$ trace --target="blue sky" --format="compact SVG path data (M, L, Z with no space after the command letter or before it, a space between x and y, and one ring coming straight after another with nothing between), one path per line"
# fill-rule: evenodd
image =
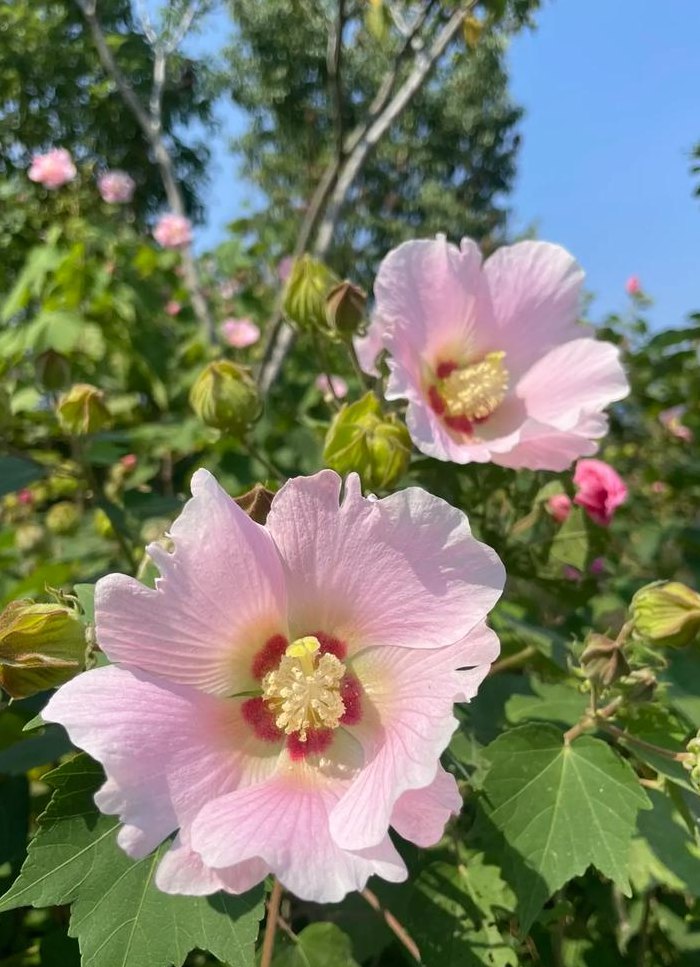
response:
M516 188L510 199L513 232L535 226L539 237L566 245L586 269L588 287L594 294L593 316L626 309L625 279L635 273L656 302L650 316L657 327L679 326L689 311L700 310L700 200L693 199L689 165L689 150L700 137L699 87L700 61L700 0L674 0L660 4L651 0L546 0L535 31L516 37L509 55L513 96L525 109ZM227 139L246 122L239 112L223 104L218 108L223 126L214 146L212 183L208 191L208 222L199 232L199 247L211 246L224 237L226 223L251 205L251 188L240 181ZM190 43L193 48L210 50L228 27L222 13L210 17L203 35Z

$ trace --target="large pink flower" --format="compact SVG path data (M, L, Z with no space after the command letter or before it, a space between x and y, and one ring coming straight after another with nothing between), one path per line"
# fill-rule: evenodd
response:
M132 200L136 185L135 181L128 173L118 170L111 170L100 176L98 180L98 190L103 200L110 204L123 204L128 203Z
M62 148L54 148L45 154L34 156L28 173L29 179L49 189L56 189L73 180L78 175L69 150Z
M628 488L614 468L599 459L584 459L577 463L573 479L577 490L573 501L582 507L594 522L607 527L611 522L615 511L627 498Z
M387 399L408 398L407 425L418 448L430 456L459 463L494 462L507 467L564 470L578 457L596 452L595 440L605 434L608 422L602 411L607 404L625 396L629 389L615 346L592 339L588 328L576 323L583 273L565 249L547 243L527 241L501 248L483 264L477 245L466 238L458 248L442 238L407 242L390 252L380 266L375 283L376 312L368 333L355 345L364 370L373 372L378 349L388 350L390 372Z
M174 552L153 544L147 549L163 575L153 590L122 574L102 578L96 588L97 639L113 665L85 672L57 691L42 716L64 725L75 743L103 763L108 780L95 797L99 808L122 819L118 842L133 857L142 857L173 832L179 831L157 871L156 882L166 893L244 892L271 871L296 895L315 901L336 901L375 874L396 882L407 872L388 835L389 826L422 846L436 842L461 802L454 779L438 763L454 729L453 701L471 700L498 651L498 640L483 621L501 593L505 573L495 552L472 537L464 514L416 487L380 500L362 498L357 476L350 476L341 501L341 479L331 471L290 481L275 495L266 527L253 522L203 469L192 478L193 497L171 529Z
M154 237L159 244L166 248L177 248L189 245L192 241L192 225L189 219L179 214L169 213L160 217L153 231Z

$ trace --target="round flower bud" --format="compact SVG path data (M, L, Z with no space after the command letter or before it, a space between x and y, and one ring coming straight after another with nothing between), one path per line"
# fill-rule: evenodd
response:
M367 297L365 292L360 288L345 280L332 288L327 294L325 302L326 319L330 329L345 337L350 337L356 334L362 324Z
M634 596L631 605L631 613L636 632L653 642L663 646L684 646L694 640L700 630L700 594L679 582L657 582L641 588Z
M111 539L115 537L115 533L111 522L105 511L101 508L97 508L94 512L92 520L94 529L99 536L106 539Z
M384 417L378 399L370 392L354 403L344 406L334 419L327 433L324 451L324 459L327 466L343 475L356 470L366 488L383 490L391 488L407 469L411 453L411 440L405 425L393 414Z
M584 650L579 661L587 678L600 687L609 687L620 678L629 674L630 668L619 644L615 641L602 634L592 633L587 636Z
M37 550L42 545L46 535L44 528L35 523L27 523L16 526L15 533L15 545L18 550L25 553L30 553Z
M627 676L621 680L619 684L625 696L626 700L630 703L641 703L653 700L658 683L656 677L650 669L646 668L641 668L633 671Z
M55 391L64 388L70 381L70 361L63 355L53 350L49 349L37 356L35 363L37 379L46 390Z
M247 370L227 360L218 360L208 364L200 373L191 389L189 398L191 406L202 422L216 429L240 435L259 417L261 409L261 402L256 385Z
M60 424L67 433L78 436L96 432L108 424L111 418L104 401L104 394L95 387L89 384L76 384L61 397L58 403L57 412Z
M48 530L57 535L65 535L71 533L76 529L79 521L79 512L77 506L73 503L69 501L61 501L51 506L47 511L45 520Z
M37 604L30 600L12 601L0 614L0 685L12 698L23 698L63 683L74 676L84 666L86 647L84 627L69 608L55 604Z
M302 329L325 328L326 322L326 297L336 280L335 276L324 264L305 255L294 262L285 287L283 307L285 315Z

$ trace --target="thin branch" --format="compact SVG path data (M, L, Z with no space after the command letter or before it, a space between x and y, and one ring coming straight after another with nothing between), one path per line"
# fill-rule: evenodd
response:
M338 0L337 15L334 25L329 34L329 40L327 58L327 69L330 87L333 120L335 135L335 152L338 159L342 158L344 133L343 126L343 98L341 69L342 65L343 33L346 20L345 5L345 0Z
M679 752L655 745L621 729L610 723L602 723L602 728L616 739L661 756L674 761L681 763L690 757L688 753L683 752Z
M593 714L587 711L575 725L564 733L564 744L568 745L585 732L597 726L602 721L615 715L623 701L622 697L617 697L606 706Z
M538 649L533 645L528 645L519 651L496 662L492 665L488 674L490 676L514 669L518 669L524 665L533 657L538 654Z
M381 915L389 928L405 948L418 963L421 959L419 948L405 929L391 912L382 906L376 895L370 889L366 888L361 891L361 895L374 910Z
M279 913L282 896L282 887L279 881L275 877L271 894L268 902L266 923L260 963L260 967L270 967L274 950L275 937L278 923Z
M175 171L171 155L162 134L162 95L165 82L168 50L164 48L154 47L154 66L153 81L148 112L141 102L130 82L118 65L107 42L97 15L96 0L76 0L89 27L103 69L112 80L140 127L152 151L159 168L168 203L173 213L186 216L184 198ZM188 290L194 311L207 341L213 345L217 338L216 329L207 304L203 295L196 264L191 247L182 248L183 277ZM190 25L199 4L192 4L195 9L188 21Z

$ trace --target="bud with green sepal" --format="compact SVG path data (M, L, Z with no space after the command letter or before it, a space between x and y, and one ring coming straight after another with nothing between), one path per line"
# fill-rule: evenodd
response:
M192 386L189 397L190 403L197 416L208 426L240 437L259 416L261 411L261 400L255 383L248 370L228 360L218 360L208 364L200 373Z
M580 660L585 676L599 688L608 688L622 677L629 674L630 668L622 650L622 644L601 634L591 633L587 638Z
M37 356L35 363L37 378L39 382L46 390L55 391L62 389L70 382L71 369L69 360L63 355L54 350L48 349Z
M345 280L332 288L328 293L325 302L326 318L329 329L347 340L357 334L363 324L367 295L363 290L349 281Z
M24 698L64 683L84 668L87 649L84 626L71 608L57 604L42 604L29 600L19 600L10 603L0 614L0 685L12 698Z
M337 277L322 263L305 255L295 260L285 287L283 307L285 315L301 329L325 329L327 325L326 318L326 299L330 291L337 282Z
M631 614L636 633L652 642L664 646L680 646L687 645L696 638L700 629L700 594L680 582L656 582L642 588L634 595L631 605Z
M74 436L80 436L96 432L108 425L112 419L106 406L103 393L94 386L87 384L76 384L60 398L57 407L57 413L59 421L64 431Z
M371 391L356 402L344 406L334 419L327 433L324 451L324 460L329 467L342 474L356 470L366 488L383 490L391 488L407 469L411 453L411 440L407 429L395 414L383 415L379 401Z
M656 676L649 668L640 668L632 671L618 682L618 686L623 694L626 702L631 704L644 703L650 701L654 698L658 683Z
M46 526L51 533L58 535L64 535L72 533L77 527L79 522L80 514L77 506L72 501L60 501L49 508L45 517Z

